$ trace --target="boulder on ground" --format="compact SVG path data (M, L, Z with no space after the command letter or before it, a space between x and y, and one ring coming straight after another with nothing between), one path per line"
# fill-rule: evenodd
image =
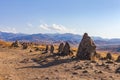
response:
M77 57L80 59L89 60L91 59L91 56L95 56L96 52L96 46L94 42L91 38L92 37L89 37L87 33L84 33L83 37L79 45L77 53Z
M62 52L61 55L66 56L64 55L69 55L71 53L70 46L68 42L66 42Z
M18 41L17 40L11 44L11 47L19 47L20 46Z
M50 47L50 53L54 53L54 46L52 44Z
M27 49L28 48L28 44L27 43L23 43L22 46L23 49Z
M60 43L58 50L58 53L61 54L63 50L64 46L64 43Z
M120 57L119 55L116 61L116 62L120 62Z
M49 47L50 46L46 45L45 52L47 53L49 49Z
M116 69L115 72L116 73L120 73L120 67Z
M44 54L48 53L49 47L47 44L46 47L44 51L41 53Z
M112 57L111 53L107 53L106 58L106 59L111 60L112 58Z

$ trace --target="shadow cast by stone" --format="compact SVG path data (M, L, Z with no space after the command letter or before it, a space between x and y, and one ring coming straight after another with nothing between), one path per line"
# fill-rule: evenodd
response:
M53 66L55 66L65 63L69 63L76 60L76 58L69 58L61 59L58 57L62 57L57 54L51 54L53 55L49 55L45 57L43 58L45 59L40 60L32 59L32 60L40 65L36 66L32 66L22 67L18 69L29 68L45 68ZM54 60L49 61L46 59L50 59L51 58Z

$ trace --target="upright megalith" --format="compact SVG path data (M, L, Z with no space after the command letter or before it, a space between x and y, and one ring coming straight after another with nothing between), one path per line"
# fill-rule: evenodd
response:
M60 44L58 48L58 53L61 54L63 50L64 46L64 43L60 43Z
M45 50L41 53L44 54L48 53L49 49L49 46L47 44L45 47ZM39 48L36 49L39 50Z
M119 55L116 61L116 62L120 62L120 55Z
M24 43L26 42L22 43L22 49L27 49L28 47L28 43Z
M89 37L87 33L84 33L83 37L79 45L77 53L77 56L79 59L90 60L92 56L95 56L96 52L96 46L94 42L91 38L92 37Z
M70 48L70 46L68 42L66 42L62 52L61 55L64 56L69 55L71 51Z
M20 45L18 41L17 40L11 44L11 47L20 47Z
M49 47L50 46L46 45L45 52L48 53Z
M54 46L52 44L50 47L50 53L54 53Z
M111 53L107 53L106 58L107 60L111 60L112 58L112 57Z

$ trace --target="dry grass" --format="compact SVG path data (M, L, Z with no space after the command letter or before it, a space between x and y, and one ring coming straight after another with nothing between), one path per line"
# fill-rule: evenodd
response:
M99 51L96 53L100 54L101 58L105 58L108 52L109 51ZM119 54L117 53L112 53L111 51L112 59L115 60L118 58Z
M7 42L0 40L0 45L4 47L8 47L11 46L11 42Z
M7 42L0 40L0 45L3 47L7 47L11 46L12 42ZM97 51L97 52L100 56L101 58L105 58L108 52L109 51ZM41 45L35 45L31 46L31 48L35 48L35 47L43 50L47 47L46 46L45 44ZM77 50L79 48L75 47L71 47L71 49L73 53L74 54L70 54L70 56L76 56ZM112 53L111 55L112 55L113 60L116 60L118 58L119 54ZM60 45L54 45L54 52L57 53L58 51L58 46ZM94 57L91 57L91 61L92 60L98 61L98 58ZM50 44L49 47L50 49Z

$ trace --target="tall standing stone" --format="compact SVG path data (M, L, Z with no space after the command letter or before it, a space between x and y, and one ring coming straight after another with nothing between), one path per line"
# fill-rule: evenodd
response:
M17 40L11 44L11 47L19 47L19 42Z
M116 61L116 62L120 62L120 55L119 55Z
M61 55L66 56L64 55L69 55L71 51L70 50L70 46L68 42L66 42L62 52Z
M106 59L111 60L112 58L112 57L111 53L107 53L106 58Z
M50 53L54 53L54 46L52 44L50 47Z
M26 42L22 43L22 49L27 49L28 47L28 43L24 43Z
M60 43L58 50L58 53L61 54L63 50L64 46L64 43Z
M87 33L84 33L83 37L79 45L77 53L77 56L79 59L90 60L92 55L93 57L96 53L96 46L94 42L91 38L92 37L89 37Z
M46 45L45 52L48 53L49 47L50 46Z

